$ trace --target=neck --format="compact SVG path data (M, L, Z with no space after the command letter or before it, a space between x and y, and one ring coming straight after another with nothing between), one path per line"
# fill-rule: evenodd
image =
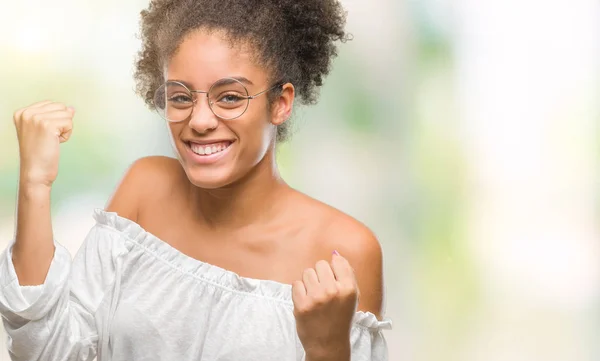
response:
M291 189L280 176L276 165L273 148L267 152L262 161L254 167L249 173L241 179L224 187L216 189L204 189L192 187L190 201L200 223L211 229L220 228L238 229L253 223L264 221L270 219L278 212L274 202L282 193L289 192Z

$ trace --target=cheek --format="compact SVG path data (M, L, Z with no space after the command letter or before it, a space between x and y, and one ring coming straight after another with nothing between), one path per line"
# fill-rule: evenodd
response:
M241 141L242 148L241 151L245 160L255 164L260 161L273 143L276 132L276 128L269 120L268 116L264 114L260 114L260 117L255 117L251 120L246 118L247 122L243 123L243 129L240 129L238 135Z
M178 137L181 132L181 129L182 123L173 123L167 122L167 128L169 139L173 148L178 151L177 148L177 141Z

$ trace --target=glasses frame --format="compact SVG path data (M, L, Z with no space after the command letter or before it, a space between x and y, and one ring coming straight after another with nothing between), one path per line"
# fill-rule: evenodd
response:
M242 82L237 79L229 77L225 77L214 82L211 86L208 91L197 90L193 90L184 84L178 81L167 81L155 90L153 101L155 111L165 120L172 123L178 123L190 118L193 114L198 102L199 96L193 96L194 94L206 94L207 102L212 113L218 118L224 120L231 120L239 118L246 112L249 107L250 101L265 93L283 85L282 83L278 83L267 89L250 96L247 87ZM216 85L224 80L231 80L238 83L245 91L247 95L240 95L241 98L248 99L245 107L241 114L235 117L227 118L222 117L214 112L213 105L210 100L209 95L215 85ZM157 92L163 87L164 87L168 84L175 84L181 86L190 93L193 103L190 113L187 117L181 120L171 120L161 114L156 105L155 101Z

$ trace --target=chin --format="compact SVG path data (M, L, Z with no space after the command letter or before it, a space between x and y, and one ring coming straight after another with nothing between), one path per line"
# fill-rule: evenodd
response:
M235 156L232 153L232 149L208 155L199 155L193 152L189 144L180 143L176 148L179 160L190 182L197 187L205 189L215 189L224 187L231 183L235 180L233 175L234 171Z
M215 173L209 174L208 173L195 170L186 170L186 173L191 184L199 188L204 189L218 189L226 187L235 181L232 178L232 177Z
M190 183L199 188L204 189L217 189L226 187L236 180L231 170L225 168L229 167L220 167L216 168L210 167L204 167L192 166L182 163L185 172Z

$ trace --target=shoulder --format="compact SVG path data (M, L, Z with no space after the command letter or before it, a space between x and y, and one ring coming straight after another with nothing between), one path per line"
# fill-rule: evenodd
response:
M347 214L331 206L315 201L316 213L320 216L319 225L319 251L322 257L331 257L332 250L337 250L339 254L346 258L354 270L359 289L360 295L358 310L368 311L381 318L383 314L384 289L383 278L383 260L382 249L379 241L371 229L361 222Z
M178 160L176 159L163 156L151 156L138 159L129 166L108 202L105 209L110 212L116 212L122 217L137 221L139 210L144 207L144 202L148 201L149 196L159 196L161 192L165 192L173 186L181 177L184 172Z
M381 246L376 236L366 225L344 213L338 211L331 217L330 224L324 233L329 247L337 250L339 254L346 258L354 270L355 275L359 290L359 297L358 310L373 313L378 319L382 318L384 310L383 258Z

